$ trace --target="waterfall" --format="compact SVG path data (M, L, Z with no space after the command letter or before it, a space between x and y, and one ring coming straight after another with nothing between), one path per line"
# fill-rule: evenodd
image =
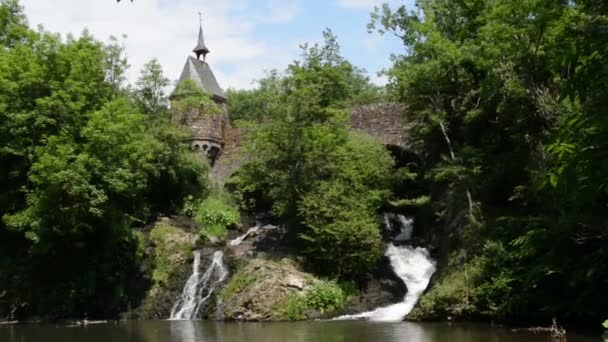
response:
M229 244L231 246L237 246L241 245L244 240L251 235L255 233L261 229L261 224L259 221L255 226L249 229L246 233L241 236L236 238L236 239L230 241Z
M210 298L220 285L228 277L228 271L223 261L223 251L216 251L213 255L211 263L205 272L201 275L199 271L201 259L201 251L194 251L193 272L183 288L181 297L175 304L172 310L170 320L196 319L202 305Z
M396 241L407 241L411 240L413 232L413 226L414 220L399 214L397 218L400 224L400 233L393 239ZM388 222L389 224L388 228L391 229L390 221L385 218L385 222Z
M342 320L355 319L367 319L373 321L384 321L395 322L402 321L413 308L422 294L427 288L432 276L436 270L435 263L431 258L427 250L423 248L415 248L411 246L396 246L390 243L385 254L390 260L391 265L395 273L405 284L407 288L407 294L402 302L359 314L342 316L337 318ZM401 215L398 215L401 227L401 232L396 240L400 241L404 238L410 239L413 229L413 220L408 219ZM390 219L385 216L385 222L390 226Z

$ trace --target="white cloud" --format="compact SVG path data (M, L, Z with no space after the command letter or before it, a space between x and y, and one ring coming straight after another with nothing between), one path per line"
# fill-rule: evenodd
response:
M377 5L379 5L385 1L381 0L338 0L338 4L342 6L342 7L351 8L358 8L367 9L372 8Z
M122 1L118 3L112 0L83 0L76 2L72 0L21 0L32 27L42 23L47 30L64 34L72 33L77 35L86 27L96 37L104 41L111 35L119 37L124 34L128 36L124 43L131 67L128 73L128 78L132 83L136 80L143 65L152 58L157 58L163 66L166 74L173 80L178 78L185 61L195 44L198 31L198 19L197 12L203 11L204 28L206 42L211 51L208 60L215 72L219 82L224 88L233 87L251 87L251 80L263 76L263 70L282 66L297 54L297 51L283 48L264 41L255 36L255 26L263 22L284 22L294 19L297 9L287 3L270 0L270 11L265 18L238 14L249 7L249 0L154 0Z
M270 22L287 22L293 20L296 16L297 12L297 8L295 3L291 3L282 1L275 0L271 0L268 4L270 12Z
M370 75L370 81L374 84L378 86L384 86L388 84L389 80L388 76L384 74L379 73L375 73Z
M403 4L403 1L395 0L337 0L338 4L343 7L347 8L358 9L363 9L370 10L374 8L374 6L379 6L384 3L388 3L391 5L398 5Z

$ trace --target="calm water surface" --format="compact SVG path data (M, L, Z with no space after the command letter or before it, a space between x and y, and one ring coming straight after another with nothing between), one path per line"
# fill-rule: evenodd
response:
M125 341L142 342L186 342L243 341L282 342L286 341L303 342L373 342L381 341L394 342L434 342L438 341L459 342L487 341L492 342L548 342L547 335L516 332L512 332L507 329L486 326L439 323L435 324L422 324L405 322L399 323L376 323L359 321L343 322L256 323L221 323L197 321L146 321L144 322L124 322L73 328L63 326L37 325L0 326L0 341L5 342L121 342ZM568 335L568 342L588 342L601 340L596 338L573 335Z

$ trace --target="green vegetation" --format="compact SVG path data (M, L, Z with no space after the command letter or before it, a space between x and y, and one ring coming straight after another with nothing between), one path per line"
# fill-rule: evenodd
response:
M148 234L138 231L133 231L138 241L137 253L143 253L147 248L151 248L151 256L138 258L137 265L145 265L147 279L151 280L144 297L136 307L131 306L128 311L121 317L129 319L166 319L166 308L174 303L175 292L182 289L184 278L183 267L191 268L186 265L192 257L192 252L199 237L193 233L189 233L176 226L176 222L168 219L163 219L157 223Z
M299 237L303 253L320 273L347 278L365 273L374 264L381 253L379 225L376 215L385 199L390 195L391 173L394 164L389 154L382 145L366 137L349 133L347 104L359 94L368 82L359 71L341 57L336 39L330 31L326 31L324 46L303 46L303 60L292 63L282 77L273 74L261 82L259 91L264 93L265 99L272 102L256 108L255 120L245 124L249 134L246 146L250 161L239 173L238 184L242 193L259 194L260 203L271 203L274 214L289 225Z
M166 285L168 282L172 272L174 272L179 265L179 261L184 261L188 259L194 244L192 240L188 238L182 230L164 222L160 222L151 230L149 238L154 246L153 265L152 279L155 284Z
M351 285L341 286L333 281L321 281L310 290L304 294L296 293L291 294L287 299L285 303L281 303L277 309L278 313L278 318L282 320L301 320L306 318L306 312L311 310L316 311L320 314L329 316L333 314L338 313L344 308L350 297L356 293L355 287Z
M246 289L250 285L256 282L258 279L257 275L255 274L248 273L237 270L231 278L227 285L223 288L219 296L222 300L227 300L240 293Z
M417 314L425 318L479 319L547 323L554 317L565 323L598 321L607 315L608 297L601 289L608 287L608 252L604 247L608 241L606 230L606 204L608 200L608 140L607 89L608 69L604 61L608 55L608 7L604 1L579 1L419 0L417 12L385 5L373 13L370 27L382 33L393 33L402 40L409 54L395 57L393 66L388 72L390 93L407 107L413 128L409 132L424 159L415 183L428 190L432 212L425 220L446 228L435 232L451 252L448 265L443 267L434 286L422 299Z
M243 148L248 160L231 183L245 202L237 204L227 192L209 189L208 164L188 147L189 133L180 128L196 115L224 115L209 95L190 81L179 84L170 112L166 91L169 82L156 59L148 63L134 86L124 85L128 62L117 38L104 45L85 30L79 38L30 29L18 0L0 0L0 313L15 318L38 315L49 318L76 317L113 317L141 299L135 284L146 259L146 243L154 244L152 282L159 288L171 281L174 265L185 262L192 246L184 232L163 222L153 228L147 242L144 228L162 216L180 211L194 218L204 235L221 239L240 221L239 204L252 211L269 210L273 219L289 228L286 240L311 271L338 280L365 280L383 252L379 215L384 210L415 214L421 237L430 241L440 265L438 274L412 315L422 319L466 319L547 324L553 318L566 324L598 322L608 316L608 229L608 63L608 2L597 0L418 0L416 11L384 5L373 12L369 30L396 35L408 53L394 56L387 88L375 87L363 71L342 57L337 39L328 29L321 45L302 45L302 57L282 72L270 71L254 90L229 90L229 112L247 133ZM408 151L390 151L370 137L350 131L349 112L353 105L381 101L399 102L406 108ZM303 319L309 310L327 314L341 311L351 291L327 280L302 296L293 295L277 309L282 318ZM231 298L261 279L236 273L221 296Z
M215 190L204 200L198 204L194 218L196 222L201 228L203 234L209 236L225 239L228 234L228 228L237 226L240 222L240 213L231 196L226 192L222 190Z
M213 101L211 95L205 93L193 80L185 80L177 85L174 94L179 97L172 103L172 107L175 121L181 124L187 124L189 119L193 111L196 111L198 115L217 115L222 114L221 109Z
M114 39L107 45L96 40L86 31L78 38L70 36L66 39L43 30L29 29L18 0L1 0L0 6L0 205L2 216L0 223L0 280L5 306L13 319L33 314L51 318L92 316L109 317L124 309L138 296L133 286L143 254L141 237L131 229L145 225L159 211L170 212L179 208L187 195L200 195L207 186L207 165L198 158L193 157L186 142L188 135L173 125L163 92L163 77L155 64L150 64L135 88L128 90L123 84L127 62L118 42Z

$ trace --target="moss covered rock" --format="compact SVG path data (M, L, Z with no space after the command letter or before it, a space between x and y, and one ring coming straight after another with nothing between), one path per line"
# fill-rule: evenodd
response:
M191 269L189 264L192 257L192 253L199 241L199 234L189 232L187 228L177 227L178 223L168 218L164 218L157 222L146 237L145 261L142 267L150 281L150 286L140 306L128 314L128 318L141 319L164 319L168 317L175 300L181 292L184 283L190 273Z
M349 296L349 292L345 290L334 282L321 280L308 273L301 271L293 260L285 259L278 261L259 259L247 261L237 269L229 282L219 295L216 319L223 320L255 321L311 319L330 316L341 311Z

